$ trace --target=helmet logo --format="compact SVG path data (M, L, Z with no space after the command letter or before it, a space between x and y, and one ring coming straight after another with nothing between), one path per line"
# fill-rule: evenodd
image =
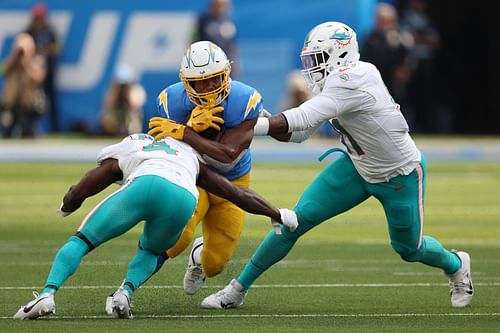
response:
M349 31L349 30L344 27L341 28L336 30L330 37L330 39L334 39L337 43L346 46L344 45L348 45L351 43L352 35Z
M209 57L212 62L216 61L215 60L215 52L217 47L218 46L211 42L209 42Z

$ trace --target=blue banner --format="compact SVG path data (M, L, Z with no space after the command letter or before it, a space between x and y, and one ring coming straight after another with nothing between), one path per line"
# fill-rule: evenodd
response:
M77 123L85 123L93 129L98 127L104 94L119 63L126 62L134 68L137 80L144 86L147 96L145 111L146 120L154 112L156 95L165 87L177 81L180 61L185 48L190 43L197 16L207 8L209 1L167 1L163 0L133 1L77 1L47 0L49 21L56 31L62 50L58 60L56 83L61 130L68 131ZM312 27L324 21L338 20L351 25L362 39L372 27L375 0L342 1L338 0L301 1L297 0L249 1L233 1L232 16L236 23L239 52L242 71L237 79L253 86L263 94L265 107L272 113L280 111L280 102L284 98L287 74L300 66L299 54L304 37ZM0 57L3 61L9 54L15 35L25 29L29 23L31 7L37 2L5 0L0 3ZM45 120L43 129L50 133L50 127Z

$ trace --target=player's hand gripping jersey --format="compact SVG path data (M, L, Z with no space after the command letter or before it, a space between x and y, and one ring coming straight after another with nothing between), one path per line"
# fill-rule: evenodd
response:
M324 120L329 120L341 136L341 141L345 146L357 170L366 181L374 183L386 181L397 175L406 175L413 171L420 161L420 154L409 134L408 126L399 109L399 105L395 103L382 81L380 74L376 67L369 63L358 61L348 66L337 69L330 74L326 80L323 90L317 95L297 108L283 112L288 122L289 132L304 130L308 127L318 127Z
M233 80L230 84L230 93L226 99L219 105L225 108L223 114L224 124L220 125L221 129L218 139L227 129L240 125L243 121L256 118L263 107L261 95L254 89L238 81ZM180 124L185 124L188 120L192 111L196 105L190 101L183 84L179 82L168 87L161 92L158 97L158 116L170 119ZM249 150L245 150L240 160L231 170L224 172L216 170L230 180L236 179L248 173L251 168L251 155Z
M199 164L196 151L190 146L182 142L173 139L169 137L165 138L160 141L154 141L153 137L143 134L134 134L125 138L119 143L104 148L97 157L98 164L109 158L118 159L119 166L123 174L123 179L122 183L130 181L137 177L145 175L154 175L162 177L188 190L198 199L198 191L195 185L199 171Z

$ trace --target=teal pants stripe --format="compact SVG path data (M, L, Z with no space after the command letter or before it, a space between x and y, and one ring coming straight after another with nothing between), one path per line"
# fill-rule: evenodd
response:
M282 227L282 235L276 235L273 231L267 235L243 271L237 279L245 288L249 288L254 281L266 270L272 265L286 256L300 236L319 224L356 206L372 196L378 199L384 208L387 220L391 245L403 260L411 262L417 261L433 267L439 267L447 273L452 273L458 270L461 264L457 256L447 250L436 240L428 236L422 236L426 164L423 155L421 165L408 175L395 177L387 182L373 184L367 182L359 175L347 154L343 153L332 162L305 190L294 209L299 219L299 226L295 232L289 232L286 227Z
M156 270L158 256L175 244L193 213L196 205L196 199L189 191L158 176L142 176L135 179L106 198L89 215L79 231L96 247L126 232L143 220L145 221L143 232L140 237L140 246L130 264L126 279L133 283L136 289L146 281ZM72 236L64 246L57 253L47 280L46 284L58 288L75 272L82 259L88 252L88 245L80 238Z

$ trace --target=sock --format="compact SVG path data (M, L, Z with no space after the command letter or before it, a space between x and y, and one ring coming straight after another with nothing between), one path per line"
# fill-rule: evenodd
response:
M56 255L54 260L44 288L42 293L48 293L55 294L56 292L61 286L76 270L80 264L82 259L88 252L88 247L85 242L76 236L72 236L59 250Z
M194 261L195 264L201 264L201 259L203 247L203 236L196 238L193 244L193 249L191 255L191 260Z
M292 233L285 229L284 227L282 235L276 235L274 231L271 231L262 242L255 253L242 272L236 280L243 286L243 291L249 289L256 279L271 266L286 256L295 243L300 234L296 232Z
M461 265L461 261L458 256L454 253L446 249L435 239L429 236L424 236L421 247L418 251L420 255L418 261L430 266L437 267L443 269L446 274L450 275L454 273L460 269Z
M201 258L203 247L201 243L201 246L197 247L193 253L192 254L193 259L196 264L201 264Z
M157 271L158 259L158 255L150 251L139 248L129 264L128 269L123 287L128 293L131 298L133 294L136 289L137 289L143 284Z

